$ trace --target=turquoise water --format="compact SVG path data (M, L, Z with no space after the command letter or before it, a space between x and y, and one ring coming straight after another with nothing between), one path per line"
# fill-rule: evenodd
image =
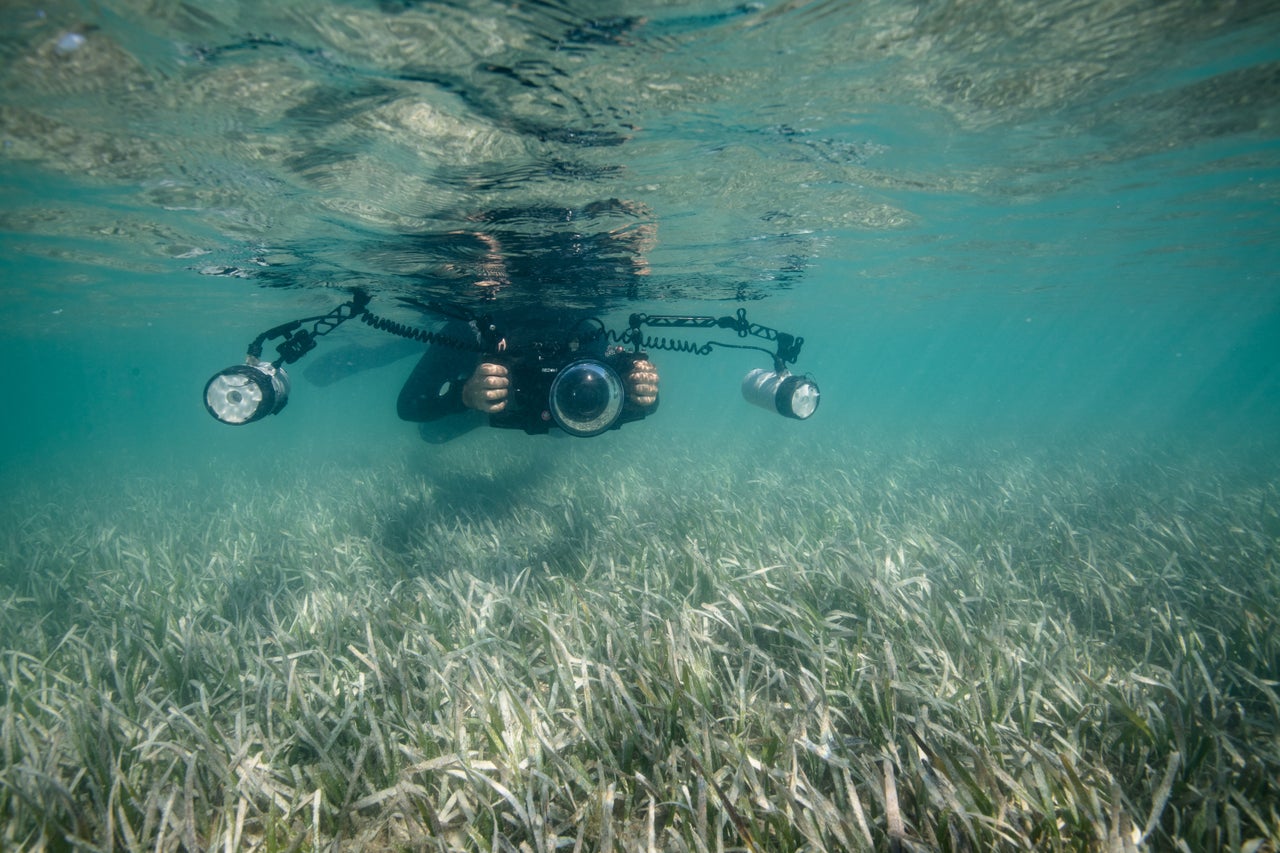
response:
M284 504L298 481L336 496L379 477L407 476L455 495L458 531L492 503L519 511L542 477L506 482L489 460L620 478L653 463L647 498L693 515L730 470L794 482L842 467L867 495L899 493L893 460L934 460L940 493L956 494L956 472L1016 458L1045 470L1035 506L1083 505L1070 470L1116 480L1118 527L1149 513L1162 530L1191 505L1121 471L1182 471L1248 503L1262 543L1239 559L1262 580L1275 575L1274 487L1280 439L1280 18L1274 2L673 2L151 2L22 2L0 9L0 358L8 368L0 444L0 495L9 535L3 575L13 619L38 622L26 583L44 568L30 556L64 525L147 531L146 507L182 505L221 519L249 509L233 495ZM291 318L327 313L358 289L372 296L371 309L406 324L430 322L398 298L436 299L514 317L560 306L599 314L619 330L629 312L726 316L744 307L753 321L806 339L795 368L821 384L821 409L806 423L775 418L740 399L742 374L769 361L758 352L652 353L663 379L658 413L592 440L486 430L434 448L396 416L395 399L415 360L409 356L328 385L308 380L305 368L349 344L370 348L395 339L353 321L332 332L295 368L291 402L280 415L240 428L214 422L200 396L213 371L240 361L254 335ZM475 287L492 272L484 238L500 243L507 274L498 288ZM515 572L539 565L517 542L493 562ZM419 551L401 549L410 576L438 571ZM838 509L815 497L800 502L815 519ZM432 523L448 526L450 506L432 504ZM911 486L927 515L928 477ZM1255 676L1275 680L1274 657ZM135 498L145 482L158 504Z
M648 279L605 310L725 315L746 294L752 320L806 337L798 368L824 385L823 416L788 433L799 442L819 433L1047 436L1118 435L1214 443L1269 439L1277 412L1275 19L1266 4L980 8L954 4L657 5L651 9L541 6L279 3L214 7L7 5L3 119L5 358L13 367L6 463L141 444L148 454L256 441L201 421L197 386L261 330L299 314L324 313L353 285L383 296L467 296L466 269L442 274L450 248L439 236L476 225L476 211L625 200L641 213L604 217L597 230L656 226ZM315 425L399 434L395 419L342 422L346 390L301 388L279 429L305 436ZM698 428L707 406L673 387L651 432ZM728 390L744 359L718 356L694 367L672 354L659 364L673 375L695 369ZM501 299L554 304L567 293L522 293L517 281ZM546 221L503 222L535 244ZM715 413L746 417L727 390Z

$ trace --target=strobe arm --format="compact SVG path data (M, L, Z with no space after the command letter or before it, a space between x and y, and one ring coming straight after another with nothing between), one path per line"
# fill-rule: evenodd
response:
M655 315L636 313L630 314L628 336L638 349L646 343L640 330L642 327L663 328L693 328L697 329L720 328L733 330L741 339L752 335L777 344L776 352L770 353L774 358L776 370L781 370L787 364L793 363L797 360L805 339L748 321L745 309L738 309L735 315L718 317L694 315ZM712 342L708 345L732 346L736 345Z
M282 365L295 362L316 346L316 338L328 333L347 320L365 313L369 298L363 291L355 291L351 300L323 315L290 321L263 332L249 345L245 363L229 367L215 374L205 386L204 401L207 411L216 419L226 424L237 425L250 423L280 412L287 405L290 389L290 380ZM272 363L261 360L264 343L278 338L284 338L277 346L278 359ZM311 323L309 330L302 327L307 323Z
M259 335L248 347L247 354L255 359L261 359L263 347L267 341L283 337L283 341L277 345L277 352L280 357L274 364L278 367L285 363L292 364L316 346L316 338L327 334L344 322L364 313L371 298L362 291L355 291L351 300L338 306L326 314L289 321L266 331ZM301 328L307 323L313 324L309 330Z

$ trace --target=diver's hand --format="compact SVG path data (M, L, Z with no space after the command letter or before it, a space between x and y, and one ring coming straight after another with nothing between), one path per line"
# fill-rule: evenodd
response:
M634 361L625 379L628 397L635 405L646 408L654 405L657 401L659 378L656 366L648 360L641 359Z
M488 362L481 362L476 368L472 375L463 386L462 399L465 406L475 410L490 414L503 411L506 406L509 390L509 374L506 366Z

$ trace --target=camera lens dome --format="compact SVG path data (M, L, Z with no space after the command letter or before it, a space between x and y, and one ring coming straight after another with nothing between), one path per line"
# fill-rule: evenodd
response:
M556 424L568 433L577 436L592 436L610 429L617 421L621 413L625 397L623 382L616 371L606 363L595 359L582 359L566 365L556 376L549 390L549 409Z

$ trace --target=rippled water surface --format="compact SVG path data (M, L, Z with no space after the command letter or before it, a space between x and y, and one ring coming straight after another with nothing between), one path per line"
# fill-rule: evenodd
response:
M841 264L842 286L824 295L853 310L869 279L892 290L938 290L935 280L978 268L996 280L961 282L968 291L1080 286L1112 298L1160 296L1141 265L1227 269L1180 276L1194 289L1267 290L1247 256L1266 251L1273 219L1278 21L1270 3L532 3L12 3L4 6L2 133L7 263L57 261L17 293L57 288L74 266L170 276L168 288L198 291L197 273L237 276L270 286L361 286L393 293L465 293L477 277L475 251L442 238L462 229L535 242L553 235L654 230L650 279L634 298L741 299L802 287L813 263Z

